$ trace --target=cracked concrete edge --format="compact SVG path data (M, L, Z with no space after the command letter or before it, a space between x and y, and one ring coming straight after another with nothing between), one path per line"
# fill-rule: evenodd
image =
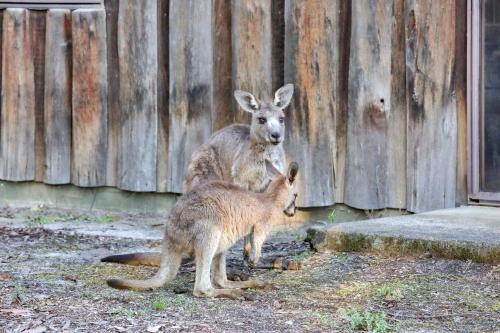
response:
M409 237L381 235L369 235L356 232L345 232L322 226L315 226L307 230L307 240L315 250L319 251L330 250L342 252L371 252L395 256L402 255L419 254L430 253L433 257L450 259L469 260L481 263L497 264L500 263L500 247L494 245L463 241L418 239Z

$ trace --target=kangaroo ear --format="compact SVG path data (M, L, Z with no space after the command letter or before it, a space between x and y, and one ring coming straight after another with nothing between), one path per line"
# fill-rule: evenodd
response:
M291 162L288 169L287 176L288 179L290 183L293 183L295 181L296 175L297 175L299 166L298 165L296 162Z
M275 106L279 107L279 108L283 109L287 107L291 101L293 95L294 89L294 88L293 84L286 84L275 92L274 102Z
M259 109L260 107L260 103L256 97L249 93L244 91L237 90L234 92L234 96L241 108L246 111L252 113Z
M283 176L281 172L272 164L272 162L267 159L265 161L266 169L267 173L272 176L272 178L278 177L279 176Z

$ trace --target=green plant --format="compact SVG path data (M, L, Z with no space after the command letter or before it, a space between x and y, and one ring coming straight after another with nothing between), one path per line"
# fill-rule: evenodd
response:
M376 289L375 290L375 296L378 298L383 299L387 301L398 301L402 299L403 297L402 284L398 281L396 281L396 282L384 285Z
M383 312L372 312L368 310L361 312L356 308L347 308L349 309L340 308L338 311L339 315L345 320L346 320L351 330L357 331L364 331L372 333L383 333L388 332L391 328L389 324L386 320L386 314Z
M42 214L36 213L38 214L29 215L26 217L25 222L26 226L30 228L36 227L38 226L42 226L51 222L51 220L47 217Z
M165 299L161 298L158 298L153 301L153 308L157 311L162 311L166 309L167 305L167 303Z
M120 306L111 311L111 313L121 317L135 317L145 315L145 311L143 310L136 310L129 308L125 308Z
M335 223L336 219L336 211L334 208L328 215L328 221L331 223Z

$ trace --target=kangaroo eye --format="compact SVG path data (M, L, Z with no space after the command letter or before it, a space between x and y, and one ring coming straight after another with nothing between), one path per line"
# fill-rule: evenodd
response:
M284 117L280 117L279 120L280 123L284 123Z
M260 117L258 118L259 124L265 124L267 120L267 119L263 117Z

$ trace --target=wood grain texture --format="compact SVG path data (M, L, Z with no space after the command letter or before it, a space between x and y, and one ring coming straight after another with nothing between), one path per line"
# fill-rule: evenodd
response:
M71 96L72 83L71 72L72 68L71 38L71 11L62 9L52 9L47 12L46 20L45 77L43 111L44 109L45 139L45 154L44 159L46 167L44 177L44 181L49 184L65 184L70 182L71 168L71 119L72 115Z
M387 145L388 115L391 110L391 51L392 1L372 1L352 2L352 16L357 19L352 21L349 81L349 104L347 140L347 162L345 184L345 203L350 206L362 209L377 209L385 207L387 198Z
M273 81L272 78L272 33L271 14L272 2L268 0L232 0L232 45L233 67L233 90L241 90L250 92L259 98L271 97ZM234 122L250 123L250 114L240 109L233 98Z
M44 180L46 166L45 161L45 134L44 111L44 102L45 48L46 11L30 11L29 17L30 19L30 34L32 49L34 71L35 93L35 180L42 183Z
M388 115L387 140L387 186L386 207L402 209L406 207L406 151L407 147L406 138L406 128L407 124L406 113L406 74L405 51L405 32L404 9L404 0L393 0L392 5L393 9L392 13L391 62L391 79L390 77L391 86L390 111Z
M339 80L338 87L337 109L335 115L336 154L334 162L334 173L335 201L338 203L344 203L345 177L347 151L347 134L348 100L348 87L350 48L351 22L351 9L352 5L350 0L339 0L339 33L338 48L339 56L338 65L339 69L338 76Z
M107 61L107 89L108 93L107 106L108 117L107 121L108 125L107 128L108 134L106 166L106 186L117 186L118 156L118 150L120 138L120 129L121 125L120 118L121 111L120 106L120 86L118 48L118 15L119 7L121 2L114 0L105 0L104 3L106 14L106 39Z
M300 168L298 184L300 194L298 201L299 206L324 206L335 203L334 191L335 130L335 114L337 106L338 78L338 51L336 47L338 43L338 2L329 0L321 1L299 1L291 0L285 2L285 82L293 82L295 86L294 99L286 112L287 118L287 137L285 142L288 159L298 161Z
M271 21L272 27L271 31L272 35L272 91L274 92L285 84L284 79L284 65L285 57L284 53L285 45L285 0L272 0L271 15Z
M4 180L17 181L35 180L35 90L33 56L30 33L30 23L29 12L24 9L6 9L3 14L2 49L2 76L1 127L0 178Z
M173 192L181 192L185 172L194 150L207 140L211 132L211 115L213 107L213 25L212 16L213 10L211 1L202 1L189 0L180 2L170 2L169 15L170 19L169 68L169 146L168 191Z
M158 103L157 107L158 117L157 176L157 192L167 192L168 174L168 155L169 121L169 91L168 93L169 85L169 3L166 1L158 1L157 8L158 24L157 28L158 48L158 83L157 88Z
M214 101L213 99L214 107L212 111L212 133L224 127L229 125L233 122L234 114L232 111L233 95L232 90L232 45L231 36L232 30L231 7L227 0L213 0L213 7L214 25L213 40L214 44L213 48L214 54Z
M157 73L158 69L157 48L157 8L155 0L132 1L120 2L118 21L118 46L121 114L120 121L120 136L118 164L118 187L125 190L136 191L156 191L157 136L158 131L157 96Z
M89 187L102 186L106 184L107 128L107 76L105 11L101 9L80 9L72 12L73 57L72 62L73 75L72 79L72 136L72 181L76 186Z
M406 0L405 5L406 48L407 116L408 121L407 134L407 197L408 211L419 212L455 206L456 188L457 136L456 102L454 94L455 66L455 0L431 1L420 1Z

